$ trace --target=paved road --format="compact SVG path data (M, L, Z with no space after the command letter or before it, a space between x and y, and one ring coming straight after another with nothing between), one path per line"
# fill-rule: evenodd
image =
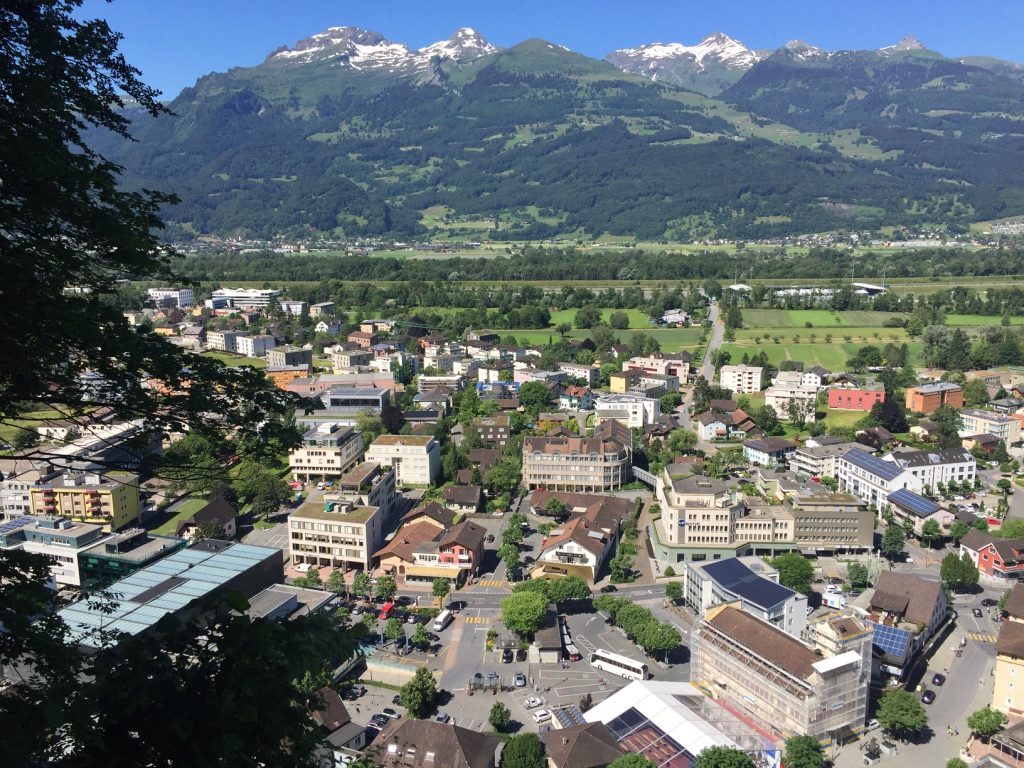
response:
M724 326L720 321L718 303L711 303L709 307L709 314L712 324L710 339L701 365L697 373L710 383L714 375L714 366L712 362L713 353L719 349L723 341L724 335ZM692 387L686 391L683 400L682 407L678 410L677 415L682 428L696 432L691 419L693 391ZM708 455L712 455L717 451L717 447L702 440L698 440L698 448L702 450Z

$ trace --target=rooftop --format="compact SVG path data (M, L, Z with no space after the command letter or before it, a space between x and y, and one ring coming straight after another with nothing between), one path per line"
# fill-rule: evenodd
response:
M434 435L392 435L381 435L374 440L371 446L383 445L384 446L414 446L425 447L435 441Z
M764 609L769 610L795 596L794 591L756 573L735 557L706 563L701 569L726 589L746 601Z
M722 632L741 644L751 652L761 657L799 679L807 680L814 674L815 670L813 665L822 659L816 653L799 641L770 624L732 606L724 606L705 621L717 630Z
M344 512L346 505L339 503L319 501L307 501L289 515L289 519L293 518L300 519L308 519L346 523L365 523L378 511L379 507L359 506ZM333 505L331 510L327 510L327 505Z
M901 475L902 468L893 462L883 460L859 448L851 448L841 459L886 481L890 481Z

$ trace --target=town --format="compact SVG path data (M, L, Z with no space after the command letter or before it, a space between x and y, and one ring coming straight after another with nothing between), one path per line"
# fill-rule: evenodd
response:
M849 356L833 371L820 364L847 327L866 323L871 310L824 310L845 291L861 302L890 300L884 286L860 282L802 298L818 309L759 309L751 286L680 286L669 296L682 306L648 311L585 306L542 313L555 332L473 329L443 333L392 304L393 315L359 316L358 308L292 298L280 289L151 287L124 316L194 354L258 372L294 400L293 445L215 444L189 429L170 434L97 405L73 413L26 411L6 435L9 457L0 457L0 547L49 556L51 582L74 643L92 649L160 630L163 618L194 612L197 601L228 590L244 592L249 617L283 622L319 613L353 642L343 658L326 658L315 717L325 765L494 766L520 750L541 749L554 768L599 768L640 753L656 764L709 765L719 749L744 753L756 766L795 765L801 750L838 766L957 759L972 765L1020 765L1024 730L1003 725L1024 713L1013 684L1024 659L1024 509L1020 500L1024 367L973 365L968 335L945 334L940 354L953 361L956 342L968 348L948 369L914 364L904 340L915 313L885 346L844 344ZM786 344L781 360L768 339L780 325L756 325L787 312L816 319L827 344ZM97 375L81 382L99 404L105 381ZM894 310L917 311L896 296Z

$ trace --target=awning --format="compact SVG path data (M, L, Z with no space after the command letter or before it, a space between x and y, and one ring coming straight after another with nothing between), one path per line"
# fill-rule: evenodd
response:
M420 565L407 565L405 571L406 577L445 578L456 579L464 569L456 567L451 567Z

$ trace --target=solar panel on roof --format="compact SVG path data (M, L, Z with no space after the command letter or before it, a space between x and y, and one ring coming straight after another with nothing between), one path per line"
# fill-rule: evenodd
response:
M859 449L852 449L842 458L865 470L888 480L894 479L901 473L902 469L893 462L885 461Z
M34 518L30 516L26 515L5 522L0 525L0 535L4 535L17 530L33 522Z
M902 508L920 517L926 517L940 510L940 507L932 501L908 490L904 489L900 489L890 494L888 498L889 502Z
M873 644L889 655L898 658L904 658L910 639L910 633L905 630L880 624L869 622L873 628Z

